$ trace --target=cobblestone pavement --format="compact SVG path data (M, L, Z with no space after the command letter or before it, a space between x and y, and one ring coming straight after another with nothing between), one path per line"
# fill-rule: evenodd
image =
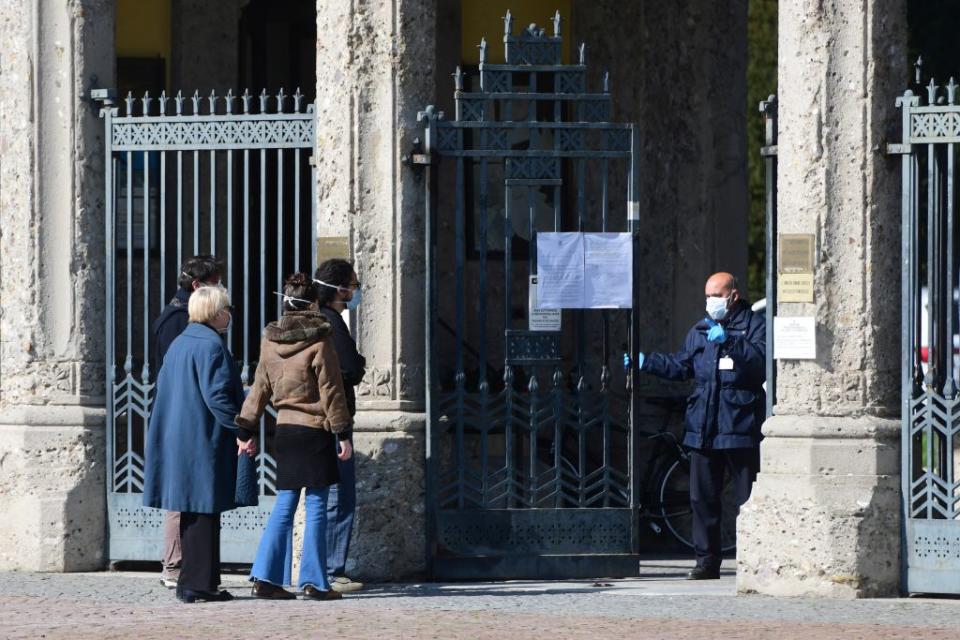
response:
M897 638L960 638L960 599L894 599L845 602L815 599L777 599L760 596L735 596L732 571L719 581L692 583L681 580L677 564L649 565L639 578L629 580L378 585L338 602L252 600L243 575L225 575L223 584L238 597L232 602L183 605L159 584L157 574L133 573L50 574L0 573L0 638L138 638L282 638L286 637L375 638L509 639L694 638L805 640L828 638L883 640Z

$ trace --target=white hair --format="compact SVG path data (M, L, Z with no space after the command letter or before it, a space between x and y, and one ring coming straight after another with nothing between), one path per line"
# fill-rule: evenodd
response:
M199 323L209 323L222 311L229 307L230 303L229 295L226 289L220 286L202 286L195 290L189 298L188 309L189 321Z

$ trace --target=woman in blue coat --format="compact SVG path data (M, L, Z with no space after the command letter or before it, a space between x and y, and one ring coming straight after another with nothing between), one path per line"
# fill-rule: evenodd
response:
M228 294L222 287L206 286L195 291L188 302L189 326L171 343L158 377L155 400L147 432L144 495L145 506L181 512L182 565L176 593L183 602L231 600L229 592L219 590L220 576L219 545L221 513L235 508L237 454L256 455L256 441L253 433L238 428L233 421L243 401L243 391L237 368L221 336L229 326L231 319Z

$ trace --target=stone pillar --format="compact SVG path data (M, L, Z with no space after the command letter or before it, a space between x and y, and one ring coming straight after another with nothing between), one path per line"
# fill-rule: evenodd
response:
M366 380L358 389L358 413L355 426L358 486L358 513L347 572L369 578L392 579L420 571L424 568L424 433L424 274L422 177L400 160L422 133L416 118L417 111L434 101L435 0L358 1L318 0L317 89L317 236L348 236L356 269L363 286L363 305L349 318L368 364Z
M815 316L817 325L817 360L778 362L776 415L765 423L761 471L750 502L742 509L738 523L738 591L778 595L817 595L840 597L895 595L899 587L900 515L899 468L899 213L897 164L885 155L885 143L896 114L895 98L906 82L906 17L904 0L862 0L838 3L818 3L795 0L779 4L779 120L778 191L779 233L815 233L815 303L778 305L779 316Z
M96 105L86 98L91 87L112 85L114 57L114 8L112 0L78 0L56 3L34 0L10 0L0 8L0 158L0 422L0 540L0 569L65 571L96 569L104 563L105 531L104 468L103 140Z

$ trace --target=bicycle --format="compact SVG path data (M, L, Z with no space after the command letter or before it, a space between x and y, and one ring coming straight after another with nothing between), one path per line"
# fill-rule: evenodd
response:
M648 440L655 441L641 484L641 501L638 515L656 535L661 535L664 528L657 522L661 519L673 538L687 547L693 549L692 530L692 509L690 503L690 475L689 455L674 432L670 428L674 419L683 417L687 398L672 396L643 398L648 405L665 407L665 419L656 432L637 432ZM736 548L736 519L738 510L729 477L725 482L722 494L721 547L724 553Z

